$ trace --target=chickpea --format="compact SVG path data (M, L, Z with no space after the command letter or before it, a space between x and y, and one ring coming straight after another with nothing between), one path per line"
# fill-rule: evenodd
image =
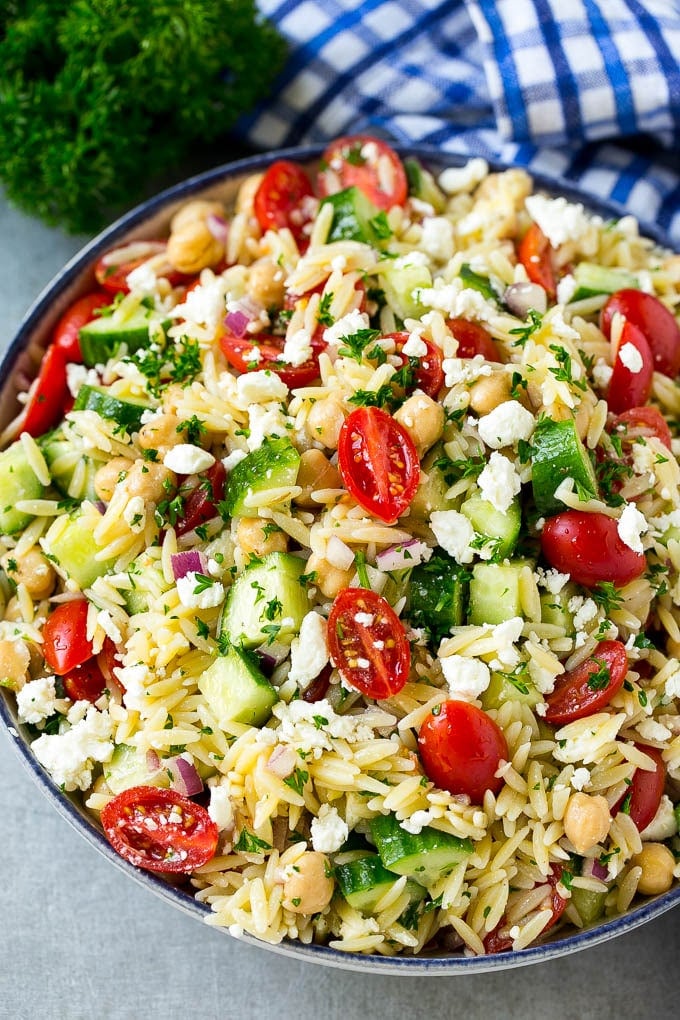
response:
M419 392L409 397L394 414L394 418L406 429L413 441L420 458L432 447L443 434L445 419L445 413L443 407L429 396Z
M5 686L12 690L17 691L23 687L28 677L30 662L30 653L26 644L18 639L13 641L6 639L0 641L0 686Z
M297 476L297 483L304 490L293 500L298 506L312 509L318 508L318 504L312 498L311 493L316 490L329 488L331 489L343 487L341 476L337 468L330 463L322 451L315 449L310 449L302 453Z
M10 553L3 557L3 566L9 577L17 583L23 583L31 597L38 599L47 598L52 592L56 577L55 571L50 563L38 548L32 548L18 560Z
M133 465L133 461L123 457L117 457L109 461L97 470L94 479L94 488L98 498L106 502L110 502L117 484L122 480Z
M236 539L238 544L244 553L258 556L264 556L272 552L281 552L286 551L288 544L288 535L270 521L257 517L243 517L238 521Z
M253 215L253 203L255 195L265 174L260 173L249 176L241 185L237 194L235 205L235 210L237 214Z
M122 483L124 489L128 497L138 496L147 501L159 502L175 490L177 482L176 475L169 469L160 463L136 460L132 465Z
M644 843L642 850L632 858L632 864L641 868L642 872L638 885L638 891L644 895L656 895L666 892L671 887L674 877L675 860L672 853L663 843L653 842Z
M247 289L249 296L267 308L277 308L283 305L285 290L285 275L282 269L269 259L262 259L251 266L248 278Z
M169 237L167 247L167 257L171 264L179 271L185 273L197 273L204 268L215 266L224 256L224 244L213 235L205 220L194 220L184 225L181 229L174 232Z
M341 590L348 587L354 574L354 569L343 569L333 566L324 558L316 554L312 554L307 561L307 572L316 574L316 585L324 596L331 599L336 597Z
M611 816L606 798L600 795L594 796L579 791L571 795L567 804L564 817L564 827L566 836L579 854L585 854L607 837L611 823Z
M345 416L340 396L333 395L316 401L311 408L305 426L307 433L311 438L320 442L328 449L337 449L339 435Z
M198 199L185 203L172 218L170 226L170 233L180 230L188 224L200 220L205 221L210 215L214 215L224 218L225 214L225 210L223 204L218 201L214 201Z
M285 909L295 913L310 915L322 911L330 903L334 890L334 884L328 859L324 854L314 851L307 851L299 858L295 866L296 870L285 880L283 892L283 905Z
M155 417L141 427L138 437L138 443L141 448L147 450L153 449L157 450L161 458L173 447L185 441L182 433L177 431L181 421L176 415L163 413Z
M511 381L506 372L494 372L490 375L480 377L471 385L469 405L470 409L480 416L488 414L498 406L511 398Z

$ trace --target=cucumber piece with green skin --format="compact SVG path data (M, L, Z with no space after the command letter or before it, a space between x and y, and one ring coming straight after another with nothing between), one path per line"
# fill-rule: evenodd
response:
M170 784L170 777L161 764L155 769L150 769L146 751L142 751L137 747L126 744L118 744L115 748L110 761L104 767L104 778L113 795L117 795L127 789L141 785L168 788Z
M473 568L470 582L468 622L474 625L490 624L496 625L512 618L524 616L521 594L521 576L527 565L527 560L517 560L504 563L477 563Z
M100 417L114 421L118 425L125 428L128 433L137 432L141 428L143 415L150 407L149 403L129 397L123 398L114 395L105 387L93 386L85 384L79 390L74 403L73 410L90 410L96 412Z
M380 282L387 303L402 320L409 318L419 318L428 310L420 303L418 295L420 290L432 288L432 277L428 266L416 261L410 261L409 256L403 256L396 259L381 261L378 268Z
M486 300L498 302L498 295L492 286L488 277L482 275L473 270L468 263L464 263L461 267L459 275L466 288L477 290L483 295Z
M557 421L544 417L538 422L532 438L532 488L537 511L543 516L551 516L565 511L566 505L560 500L555 498L555 491L566 477L573 478L576 490L596 497L598 490L596 475L587 451L576 430L575 420L571 419Z
M334 212L327 239L328 243L344 240L351 240L377 247L389 236L386 230L386 221L383 225L384 216L380 218L381 210L372 203L368 197L354 185L321 199L320 208L329 204Z
M515 498L505 512L500 511L478 493L474 493L461 504L460 511L468 519L477 533L494 541L497 554L503 558L509 556L515 548L521 530L521 505L519 499Z
M541 622L558 627L565 634L573 634L573 615L568 608L569 601L577 592L575 586L568 583L559 593L555 594L546 591L540 593L541 613Z
M370 821L370 831L384 867L400 875L407 875L426 885L432 884L473 853L473 845L469 838L463 839L431 827L425 827L419 834L411 834L402 828L394 814L378 816Z
M87 499L93 501L98 499L94 484L94 480L97 470L106 462L104 459L98 460L86 455L72 443L62 429L59 428L41 438L39 445L50 471L53 485L62 495L81 500ZM84 469L81 478L81 482L76 492L72 491L76 469L82 464Z
M585 928L593 924L603 916L607 892L600 892L572 886L571 893L571 904L575 907Z
M397 873L386 869L378 854L368 854L352 861L336 865L334 870L339 889L344 899L356 910L369 914L373 913L378 903L400 877ZM425 898L427 889L413 881L408 881L405 888L409 894L411 902L418 902Z
M229 590L225 603L220 626L221 636L232 643L251 648L269 641L289 642L299 630L303 619L310 607L306 584L301 579L305 569L305 560L288 553L274 552L259 560L249 564L235 580Z
M409 157L404 160L404 167L407 177L410 195L431 205L437 214L444 212L446 207L446 197L437 184L434 177L416 158Z
M79 341L84 364L89 367L106 363L125 344L128 354L148 346L151 338L151 330L160 327L167 330L171 320L160 320L157 312L142 305L131 315L123 319L115 312L111 315L98 317L81 328L79 332Z
M451 557L442 552L433 554L429 561L416 566L411 573L407 606L407 616L413 627L425 629L436 643L449 634L451 627L464 624L467 600L467 590L470 574Z
M421 479L410 507L410 516L420 521L428 520L433 511L456 509L456 502L448 499L446 495L451 485L439 463L444 455L442 446L438 444L424 458L421 467Z
M21 441L17 440L13 444L0 454L0 534L13 534L25 528L33 519L33 515L17 510L16 505L17 501L39 499L43 496L44 488L31 467L28 460Z
M55 519L42 540L45 552L65 573L68 578L75 581L82 590L90 587L96 578L103 575L113 568L116 559L98 560L94 557L101 551L101 547L96 543L93 532L93 519L91 515L76 514L75 516L64 515Z
M244 649L231 645L205 670L199 679L198 685L220 727L227 728L229 723L236 722L262 727L270 717L273 706L278 701L278 693L259 668L256 657Z
M543 700L542 696L537 690L526 669L519 672L492 672L489 685L481 696L483 710L498 709L508 701L516 702L533 707Z
M226 483L224 499L220 506L220 511L223 517L246 516L254 512L247 505L247 498L255 494L270 489L295 485L300 461L300 454L286 437L265 438L260 447L250 453L231 470Z
M639 289L639 280L637 276L624 269L616 267L607 267L587 262L580 262L574 269L573 274L576 284L576 288L570 299L571 302L577 301L602 294L610 294L622 289Z

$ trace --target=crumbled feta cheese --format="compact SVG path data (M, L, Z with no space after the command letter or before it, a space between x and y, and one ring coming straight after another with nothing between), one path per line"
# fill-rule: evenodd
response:
M202 577L193 572L189 572L183 577L178 579L176 583L180 601L186 608L204 609L213 608L221 604L224 599L225 591L222 583L214 580L210 583Z
M594 254L596 250L597 238L593 238L598 220L589 217L581 203L570 203L562 196L550 199L540 194L534 194L527 197L525 203L526 209L548 239L553 247L557 248L569 241L577 242L585 253Z
M643 515L634 505L629 503L624 508L617 525L617 531L622 542L635 552L643 552L643 545L640 537L648 531L648 523Z
M276 373L266 370L243 373L236 381L237 395L243 406L277 400L278 401L284 400L288 394L288 387Z
M661 743L668 740L672 737L672 733L666 726L652 718L646 718L637 724L637 731L643 739Z
M148 703L145 684L150 682L150 674L147 666L142 663L123 667L114 667L113 672L124 689L123 702L126 708L132 711L143 711Z
M655 474L654 470L656 461L656 455L649 445L645 443L634 443L632 446L632 465L634 473L638 475L650 474L650 485L654 480Z
M576 280L573 275L568 273L560 279L557 285L557 293L556 293L558 304L563 305L569 303L577 288Z
M543 324L555 338L561 340L580 341L580 333L565 321L562 312L560 308L555 307L544 317ZM578 380L581 376L581 365L575 360L571 364L572 378Z
M421 244L423 249L434 259L441 262L448 262L454 254L454 230L452 222L445 217L435 217L426 217L422 222L422 231Z
M570 782L571 786L578 791L582 791L589 782L590 780L590 773L588 769L584 767L580 767L575 769Z
M428 346L417 331L412 331L402 349L402 354L407 357L415 357L420 358L428 354Z
M480 418L478 424L479 434L485 444L493 449L497 449L517 443L520 439L525 441L529 439L534 431L535 421L533 414L516 401L510 400L500 404L488 414Z
M538 585L543 587L551 594L555 595L559 594L570 579L570 574L562 573L552 568L544 569L538 566L535 571L535 574Z
M450 388L460 383L471 383L484 376L491 376L494 370L485 360L482 355L477 355L473 359L445 358L442 365L445 376L445 385Z
M112 722L107 711L100 712L93 706L89 706L85 717L62 734L43 734L31 745L36 758L52 776L56 784L68 792L78 789L85 790L91 785L93 762L103 763L110 760L114 747L112 739Z
M677 698L680 698L680 670L677 670L670 675L665 682L664 691L665 697L670 700Z
M270 402L262 404L254 403L248 408L249 422L249 432L247 443L249 451L253 451L261 446L265 438L276 436L284 436L288 434L290 421L284 413L279 403Z
M344 337L354 335L360 330L370 328L370 322L369 317L366 312L361 312L357 309L354 309L324 330L323 338L326 343L330 345L337 345L343 342Z
M489 686L491 675L489 668L484 662L478 659L454 654L440 659L443 675L447 682L451 699L471 702L477 699Z
M505 513L512 504L514 496L521 491L521 481L513 463L507 458L494 450L478 479L478 483L483 499L487 500L499 513Z
M334 806L327 804L321 804L318 814L311 822L311 834L312 846L315 851L326 853L335 853L348 838L349 830L347 823L343 820Z
M281 356L281 360L295 367L303 365L312 355L311 337L307 329L301 328L290 336L286 338Z
M177 473L188 475L202 472L212 466L215 462L215 458L210 452L191 444L180 443L169 450L165 455L163 461L164 466Z
M631 342L626 342L619 348L618 355L621 362L632 374L637 374L642 370L644 362L642 356L637 348Z
M158 290L158 280L151 261L146 260L132 270L126 277L126 283L130 290L143 295L148 296L155 297Z
M566 764L580 762L587 764L599 761L616 739L619 729L628 721L625 712L612 715L605 713L597 713L582 720L570 723L556 731L555 736L557 743L553 753L556 760Z
M101 627L104 632L114 643L119 644L123 643L123 636L120 630L114 621L109 610L103 609L97 613L97 624Z
M56 712L55 676L51 675L27 682L16 694L18 713L21 720L34 725L44 721Z
M309 611L303 619L300 628L299 636L293 639L291 646L291 662L288 679L304 689L319 675L328 662L329 656L327 641L327 620L315 611Z
M237 464L247 456L246 452L240 449L236 449L222 459L222 463L226 470L228 472L232 471Z
M438 182L444 192L450 195L473 190L488 174L489 168L487 161L480 157L474 157L461 167L448 167L439 175Z
M592 371L593 382L598 389L602 391L606 390L610 383L613 372L613 367L608 364L602 359L598 359L594 365Z
M404 819L399 823L401 828L413 835L417 835L421 833L423 828L430 824L433 819L432 809L416 810L409 818Z
M519 654L514 646L520 637L524 626L524 620L520 617L515 617L493 627L492 632L493 639L497 642L497 661L501 663L501 668L512 669L519 663ZM491 667L494 668L494 662Z
M100 378L96 370L74 362L68 362L66 366L67 384L71 396L76 397L80 389L84 385L96 386L100 384Z
M649 841L662 842L673 837L679 831L673 803L667 795L663 794L654 818L640 834L643 841Z
M215 276L211 273L206 273L206 280L202 273L200 285L189 291L183 303L176 306L169 314L174 318L181 319L204 326L211 332L215 332L223 319L227 305L227 292L228 282L221 276Z
M573 621L574 629L578 631L582 630L587 624L597 617L598 613L598 607L594 600L580 596L574 596L569 599L567 607L570 613L574 614Z
M208 807L208 814L220 831L231 829L234 823L234 816L229 787L225 785L216 785L210 787L210 801Z
M430 518L430 525L439 545L459 563L464 564L472 561L475 551L470 547L475 535L472 524L466 516L454 510L434 511Z
M432 287L419 288L418 292L419 300L424 306L441 311L454 318L460 317L484 321L488 319L494 313L495 309L478 290L471 288L465 288L459 277L450 283L443 283L441 279L437 278Z
M303 752L313 751L316 758L325 750L332 750L332 739L344 739L351 743L368 741L374 738L374 729L393 726L397 721L394 716L378 708L366 710L359 714L337 715L328 699L324 699L310 704L299 698L289 703L279 702L273 706L273 715L279 719L278 738L280 742L290 743Z

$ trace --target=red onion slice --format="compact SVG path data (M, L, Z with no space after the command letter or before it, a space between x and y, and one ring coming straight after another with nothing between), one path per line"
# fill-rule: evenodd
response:
M210 232L215 239L221 243L226 244L229 229L227 221L222 217L214 213L210 213L206 219L206 224Z
M149 749L146 753L146 766L150 773L156 773L161 767L160 757L154 749Z
M515 283L507 287L503 296L503 302L512 313L523 320L527 318L529 312L532 308L540 314L544 314L547 309L547 296L545 290L538 284L528 282L524 283Z
M165 759L162 765L167 769L171 776L170 788L183 795L190 797L202 792L204 788L203 782L194 765L181 755L176 757Z
M376 554L376 565L380 570L389 571L404 569L413 567L430 558L431 550L425 543L416 539L408 542L392 546Z
M585 877L592 877L601 881L606 881L608 878L608 869L601 864L598 858L588 858L583 861L582 870L582 875Z
M227 314L224 320L225 325L233 335L239 338L244 337L250 324L260 317L264 307L257 302L245 295L243 298L229 302Z
M189 573L195 573L206 574L207 570L207 559L204 553L199 550L187 550L171 554L171 566L175 580L185 577Z

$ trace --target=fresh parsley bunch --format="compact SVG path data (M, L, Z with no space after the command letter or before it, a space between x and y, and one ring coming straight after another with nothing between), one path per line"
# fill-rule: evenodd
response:
M0 178L9 199L26 211L73 231L92 232L115 212L139 199L153 184L170 182L199 151L223 137L234 121L264 95L285 57L285 44L274 27L261 17L252 0L10 0L0 5Z

